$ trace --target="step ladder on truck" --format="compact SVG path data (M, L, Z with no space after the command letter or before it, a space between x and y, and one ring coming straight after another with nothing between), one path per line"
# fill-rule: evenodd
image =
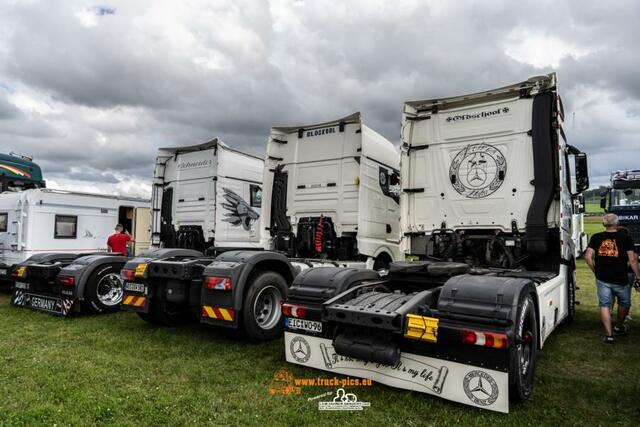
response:
M156 168L156 174L165 176L162 193L154 192L154 207L160 206L160 221L154 220L154 252L130 261L121 272L126 286L122 309L138 312L141 318L152 323L170 325L189 320L243 331L251 341L264 341L281 336L283 329L280 306L294 278L300 271L315 267L340 266L383 268L400 258L399 199L399 155L391 143L365 125L360 114L356 113L341 119L310 125L272 128L267 144L265 161L256 162L252 177L239 177L241 182L262 186L230 194L220 176L240 173L243 168L222 158L212 162L218 169L218 180L212 183L211 191L217 195L215 222L208 229L216 228L215 236L196 251L186 243L194 240L172 238L184 227L176 206L164 201L169 190L173 192L173 200L188 200L189 186L177 187L169 183L168 165L185 160L168 160L167 171ZM219 231L223 225L228 231L247 235L253 247L232 247L224 243ZM202 153L189 161L204 167ZM205 211L190 217L192 221L202 221ZM163 198L162 204L157 202L160 193Z
M575 254L570 231L575 198L588 187L586 155L567 143L562 126L564 116L559 98L555 73L498 89L469 95L405 103L402 126L401 197L402 249L412 261L392 263L385 278L370 270L334 268L304 270L296 278L281 308L286 319L285 338L286 360L292 363L345 375L365 377L384 384L420 392L485 409L508 413L510 401L524 401L531 395L537 355L552 332L563 322L569 322L575 315Z

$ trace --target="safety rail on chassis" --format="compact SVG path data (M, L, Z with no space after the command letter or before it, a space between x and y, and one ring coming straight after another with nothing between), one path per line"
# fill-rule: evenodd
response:
M116 254L95 253L91 254L61 253L47 253L33 256L13 268L12 276L15 281L11 301L14 306L28 308L49 313L54 315L65 316L81 312L104 313L113 312L118 310L122 294L119 271L129 258Z

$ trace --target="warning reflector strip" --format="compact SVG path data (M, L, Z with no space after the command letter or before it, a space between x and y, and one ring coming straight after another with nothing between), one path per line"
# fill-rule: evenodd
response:
M227 308L223 308L208 306L202 306L202 317L210 318L220 320L229 321L233 321L235 313L233 309Z
M142 296L129 295L125 295L123 299L123 304L137 307L141 307L145 302L146 301L146 297Z

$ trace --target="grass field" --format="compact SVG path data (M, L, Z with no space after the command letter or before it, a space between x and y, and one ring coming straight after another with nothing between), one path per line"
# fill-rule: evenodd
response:
M572 326L562 328L552 335L539 357L533 396L526 404L514 406L510 415L491 413L420 394L378 385L347 390L358 394L359 400L371 402L371 407L359 413L317 411L317 402L306 399L336 388L303 388L301 396L270 396L267 389L277 368L286 367L297 377L313 378L324 373L285 364L282 340L262 345L251 345L218 330L194 324L175 328L159 328L150 326L131 313L63 319L9 306L8 295L0 295L0 425L207 425L382 425L386 426L453 425L638 425L640 418L640 320L631 321L639 333L619 340L612 346L602 345L592 275L580 260L577 320ZM634 302L640 301L634 292Z

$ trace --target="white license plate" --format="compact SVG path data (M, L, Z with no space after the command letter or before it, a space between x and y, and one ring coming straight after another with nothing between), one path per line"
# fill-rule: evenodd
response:
M16 290L17 289L27 290L28 288L28 284L23 282L15 282L14 286L15 286Z
M146 293L146 285L138 283L126 282L124 286L125 291L131 291L135 292Z
M29 306L35 308L43 310L57 313L61 312L61 305L57 303L57 299L52 299L35 296L31 296L31 298L27 300Z
M319 333L323 332L322 331L322 323L318 321L313 321L295 318L286 318L286 325L289 329L293 329L302 330Z

